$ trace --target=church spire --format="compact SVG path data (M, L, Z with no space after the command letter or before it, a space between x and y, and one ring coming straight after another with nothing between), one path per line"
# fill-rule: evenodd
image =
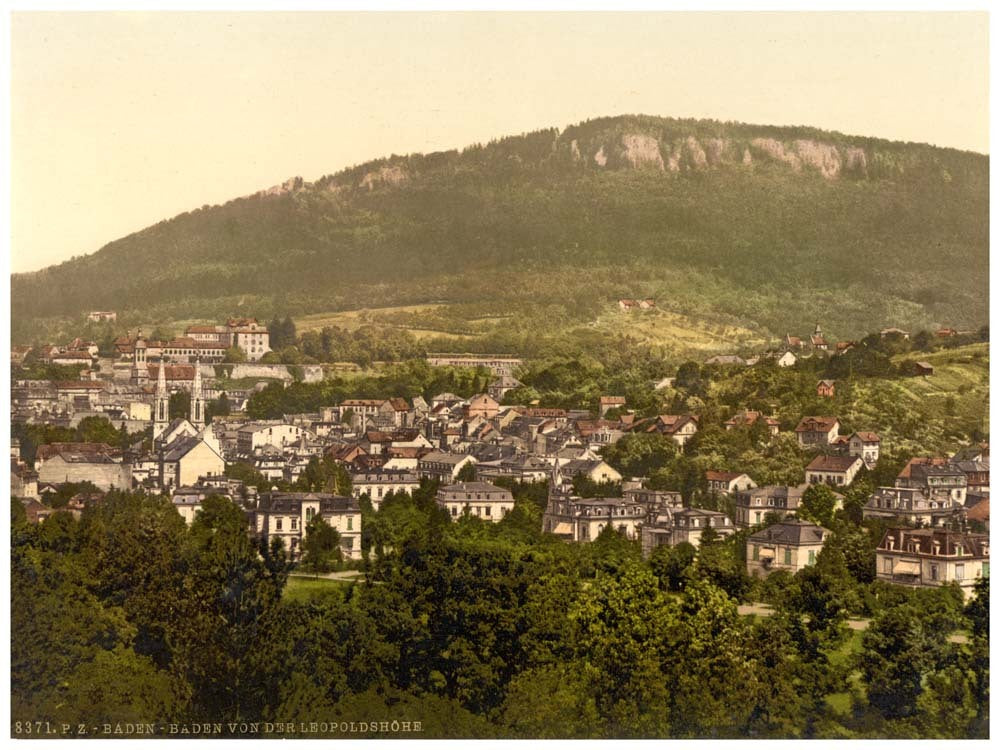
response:
M169 420L169 394L167 389L165 372L166 366L162 360L158 366L157 383L154 398L154 414L153 437L154 441L160 437L166 428Z
M200 359L196 359L194 366L194 374L191 395L190 421L194 426L199 427L205 423L205 409L200 368Z

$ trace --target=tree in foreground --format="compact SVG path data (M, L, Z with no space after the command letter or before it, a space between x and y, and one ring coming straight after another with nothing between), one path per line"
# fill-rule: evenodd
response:
M305 537L302 544L303 552L303 562L311 567L315 573L325 573L332 569L333 564L341 560L340 535L327 521L317 514L307 524Z

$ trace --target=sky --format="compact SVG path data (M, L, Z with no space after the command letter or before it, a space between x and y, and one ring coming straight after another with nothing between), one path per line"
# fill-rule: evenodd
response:
M547 127L563 127L593 117L630 113L820 127L852 134L926 143L988 153L988 16L984 13L300 13L21 12L11 15L10 112L11 271L30 271L98 250L103 244L185 211L252 193L299 175L309 180L385 155L444 150Z

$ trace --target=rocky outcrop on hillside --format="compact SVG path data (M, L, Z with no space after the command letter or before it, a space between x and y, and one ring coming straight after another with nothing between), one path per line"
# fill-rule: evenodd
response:
M868 158L863 148L845 147L811 139L797 139L787 142L768 137L759 137L743 142L721 137L700 139L692 135L671 140L661 140L647 134L625 133L619 139L600 144L588 161L597 167L611 169L652 169L673 173L711 170L728 166L782 165L794 172L814 172L827 179L835 179L847 175L866 178ZM588 162L577 139L573 139L568 146L573 163Z

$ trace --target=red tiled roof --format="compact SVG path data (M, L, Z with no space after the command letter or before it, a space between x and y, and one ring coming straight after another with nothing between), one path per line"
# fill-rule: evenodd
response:
M794 431L799 432L813 432L815 431L828 432L840 421L835 417L811 416L809 417L803 417L799 424Z
M858 456L839 456L817 455L810 463L807 467L806 471L836 471L845 472L861 460Z
M876 433L868 431L858 431L853 434L855 435L865 442L880 442L880 437Z
M173 365L165 365L165 379L168 381L193 381L195 373L195 366L183 364ZM150 379L157 380L159 376L159 365L153 364L148 364L148 370Z

